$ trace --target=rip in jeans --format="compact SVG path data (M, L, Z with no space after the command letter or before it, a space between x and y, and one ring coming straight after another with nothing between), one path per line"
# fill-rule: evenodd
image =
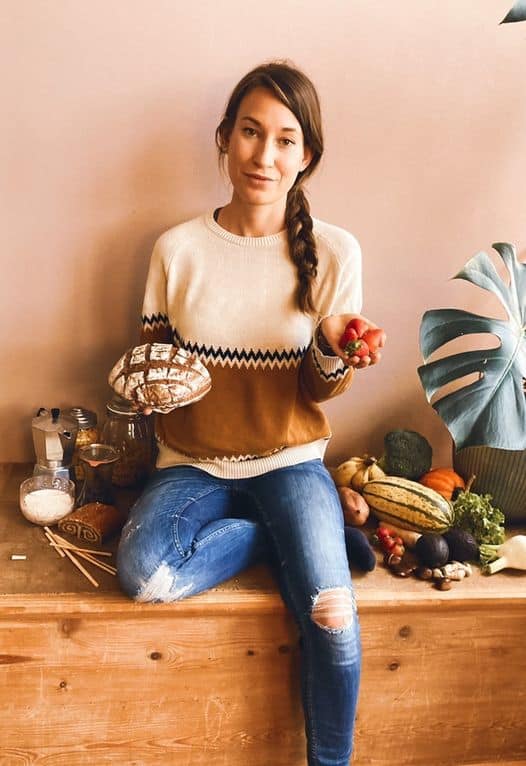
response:
M313 622L323 630L332 633L339 633L349 629L353 625L356 606L353 591L346 587L336 587L321 590L313 597L312 604L311 618Z
M139 602L172 602L183 598L193 587L193 583L187 583L177 589L176 584L177 576L164 561L158 568L150 578L145 582L141 583L135 600Z

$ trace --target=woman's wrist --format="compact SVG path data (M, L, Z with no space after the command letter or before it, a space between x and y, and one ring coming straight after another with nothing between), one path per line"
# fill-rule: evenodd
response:
M315 336L316 344L319 350L323 355L328 356L336 356L332 348L326 339L321 328L321 323L316 330Z

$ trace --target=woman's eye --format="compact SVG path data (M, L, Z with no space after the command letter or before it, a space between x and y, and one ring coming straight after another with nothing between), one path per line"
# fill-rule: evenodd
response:
M282 138L281 141L282 145L287 146L294 145L294 142L291 140L287 138Z
M252 136L256 135L256 131L254 128L250 127L244 127L243 129L243 133L248 136Z

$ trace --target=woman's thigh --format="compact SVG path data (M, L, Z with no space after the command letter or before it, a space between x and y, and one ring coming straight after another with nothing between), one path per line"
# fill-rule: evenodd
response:
M233 499L230 483L187 465L156 472L133 507L122 534L118 552L118 573L123 590L135 599L147 601L171 601L197 593L233 575L249 564L261 553L260 548L265 533L261 526L250 520L233 517Z
M344 524L340 501L333 480L321 461L313 460L293 466L276 470L254 480L254 490L260 513L267 527L279 557L288 597L294 600L295 611L301 614L310 613L314 604L323 591L338 589L344 589L351 595L353 604L351 576L345 547Z

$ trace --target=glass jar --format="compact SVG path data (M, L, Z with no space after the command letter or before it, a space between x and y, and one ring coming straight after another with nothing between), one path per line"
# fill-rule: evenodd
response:
M112 445L94 443L81 448L79 455L80 460L84 468L84 479L78 494L77 503L79 507L91 503L101 503L107 505L112 505L114 501L114 494L112 484L112 472L116 462L120 460L120 455Z
M95 412L81 407L72 407L66 414L78 421L78 428L72 462L73 476L78 487L81 484L85 477L84 465L79 457L79 453L82 448L98 442L99 438L99 430L97 427L97 416Z
M23 481L19 490L19 505L24 516L31 522L42 526L55 524L73 510L75 498L75 485L71 480L50 475L37 475Z
M117 395L106 405L107 418L103 427L101 439L104 443L112 446L119 452L120 458L113 466L112 483L119 487L134 487L145 481L151 470L152 456L150 431L146 416L134 410L130 402Z

